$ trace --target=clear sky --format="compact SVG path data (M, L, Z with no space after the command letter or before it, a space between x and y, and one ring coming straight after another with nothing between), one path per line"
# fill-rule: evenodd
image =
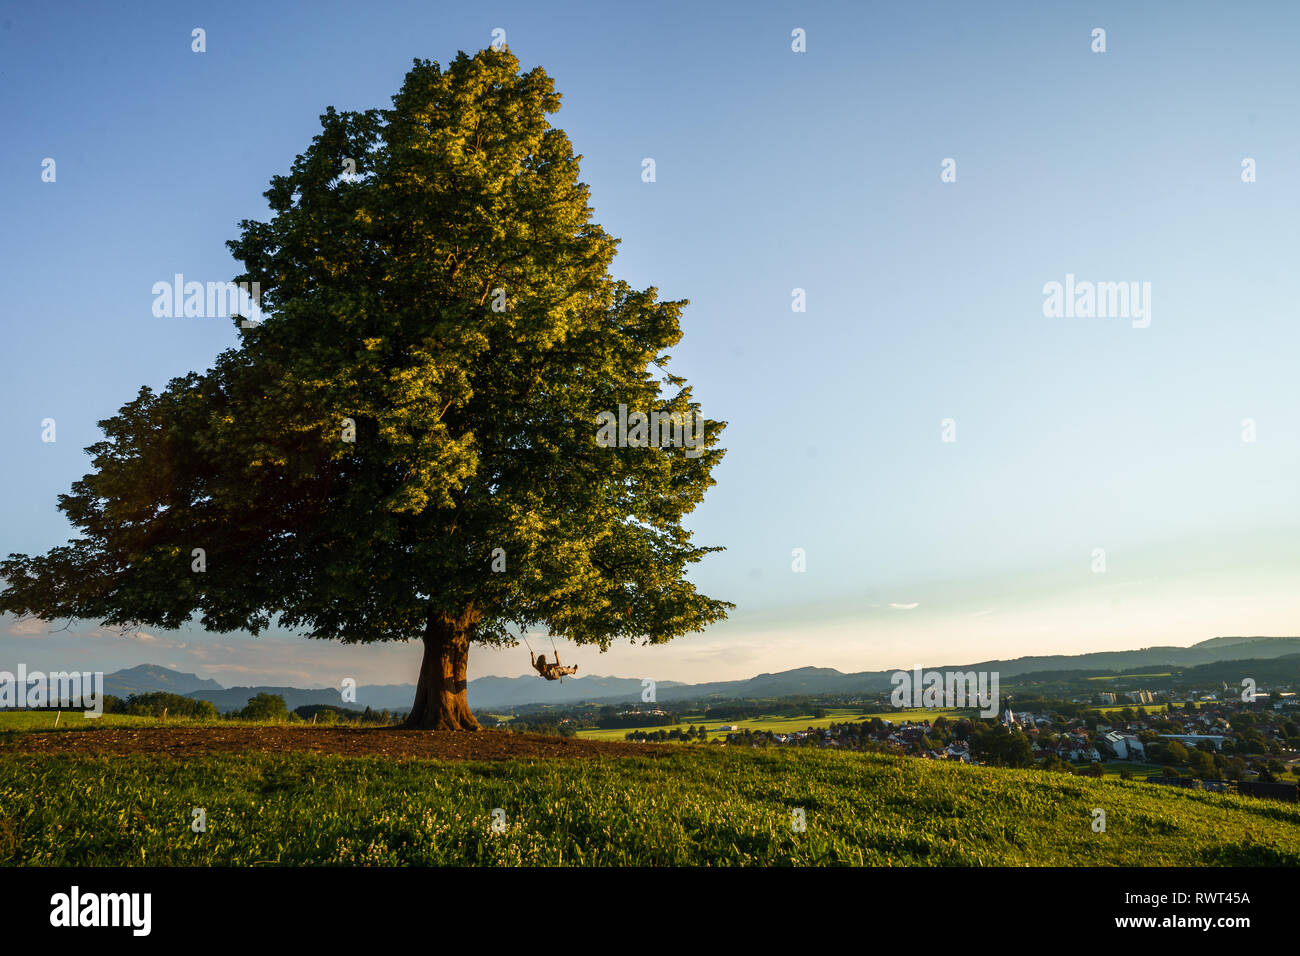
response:
M42 552L70 535L55 498L86 471L97 424L144 386L208 365L236 337L227 319L155 319L151 286L174 276L223 282L241 271L224 246L242 218L265 218L264 189L308 143L324 110L387 107L414 57L441 61L487 46L498 27L526 69L541 64L554 78L564 106L553 118L580 151L598 222L621 241L615 275L690 302L675 359L709 416L729 421L717 483L690 521L700 543L726 545L693 573L704 592L739 605L729 622L658 648L560 649L584 672L700 682L812 664L854 670L1192 642L1227 634L1300 635L1300 307L1296 284L1300 210L1300 8L1290 3L433 3L408 3L25 4L0 12L0 253L7 291L0 305L0 551ZM86 625L57 634L7 617L0 625L0 664L111 670L149 661L232 683L414 682L420 644L351 649L292 637L150 632L126 638ZM1149 283L1149 326L1125 317L1046 317L1044 285L1072 281ZM474 652L470 677L527 671L524 649ZM191 51L193 28L206 30L206 53ZM643 158L656 160L656 182L642 182ZM41 441L44 418L56 420L56 442ZM805 289L806 312L791 311L793 289ZM806 572L792 571L792 549L805 549ZM43 159L55 159L56 181L42 181ZM791 50L796 27L806 32L806 53ZM956 182L940 180L946 158L955 160Z

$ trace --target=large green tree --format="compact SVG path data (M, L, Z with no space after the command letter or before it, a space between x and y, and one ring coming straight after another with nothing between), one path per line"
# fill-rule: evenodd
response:
M606 447L596 439L599 415L618 409L699 414L688 385L667 369L685 301L660 301L654 288L637 292L608 273L617 243L594 222L570 140L547 120L561 102L544 70L522 71L510 52L486 50L447 66L417 60L389 110L323 114L320 134L266 193L273 214L268 221L244 221L231 249L260 288L264 322L240 325L240 345L219 355L212 370L177 378L158 394L147 388L101 426L106 437L89 449L94 467L59 503L82 536L41 556L12 555L0 565L6 583L0 609L23 615L176 628L197 617L207 630L260 632L274 624L348 643L423 639L424 654L409 726L476 730L465 694L470 644L514 644L513 630L543 626L556 636L605 649L618 638L657 644L725 617L730 604L699 594L684 573L713 548L696 546L681 523L711 485L723 423L701 418L703 440L697 447Z

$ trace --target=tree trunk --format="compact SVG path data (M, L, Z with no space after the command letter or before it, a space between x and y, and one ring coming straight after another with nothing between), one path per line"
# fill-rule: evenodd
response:
M469 611L458 618L430 615L424 636L424 653L413 707L403 727L410 729L469 731L481 729L468 706L466 673L471 630L475 615Z

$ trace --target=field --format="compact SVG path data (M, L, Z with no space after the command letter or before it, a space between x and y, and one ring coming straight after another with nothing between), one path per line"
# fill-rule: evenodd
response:
M1150 714L1165 713L1168 709L1168 704L1149 704L1137 705L1131 704L1100 705L1090 708L1108 716L1117 714L1126 709L1136 712L1140 707Z
M105 714L97 718L86 718L79 710L59 714L44 711L6 710L0 713L0 731L57 730L89 730L106 727L154 726L161 722L155 717L115 714ZM171 719L167 723L171 725L198 726L200 722L181 719Z
M1125 769L1130 770L1139 779L1150 775L1159 776L1163 775L1163 767L1159 765L1137 761L1130 761L1110 760L1101 764L1107 776L1119 777Z
M109 728L165 727L174 728L261 726L286 726L283 721L262 721L209 719L168 717L165 721L153 716L118 714L104 714L97 718L86 718L80 710L58 713L43 711L16 710L0 710L0 733L12 731L90 731Z
M468 735L326 728L140 728L8 733L0 744L0 865L383 865L410 864L527 865L859 865L1300 865L1300 806L1109 779L1093 780L1039 771L1012 771L870 754L693 746L665 747L544 738L489 731ZM194 807L206 810L206 832L190 831ZM1106 811L1105 832L1093 832L1094 809ZM807 824L802 833L791 825L799 809Z
M1165 678L1173 676L1170 672L1165 672L1161 673L1128 674L1120 675L1110 675L1092 676L1085 679L1092 681L1130 681L1148 678Z
M709 730L708 739L725 739L727 733L714 729L723 725L735 726L743 730L785 733L804 730L810 727L823 728L833 723L858 722L876 717L895 722L933 720L940 716L955 720L975 714L974 710L913 708L900 712L894 711L864 714L857 708L828 708L825 717L815 718L811 714L795 716L762 716L754 718L728 720L713 718L706 724ZM605 729L584 729L577 732L579 738L598 740L624 740L627 734L636 729L652 732L659 730L686 729L692 724L705 723L702 714L682 714L680 724L657 727Z

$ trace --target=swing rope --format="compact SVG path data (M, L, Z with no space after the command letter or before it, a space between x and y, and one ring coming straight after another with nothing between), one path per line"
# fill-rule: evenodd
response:
M521 629L520 634L531 655L532 651L531 644L527 641L526 632ZM558 652L554 644L553 634L550 638L552 645L554 659L558 659Z

